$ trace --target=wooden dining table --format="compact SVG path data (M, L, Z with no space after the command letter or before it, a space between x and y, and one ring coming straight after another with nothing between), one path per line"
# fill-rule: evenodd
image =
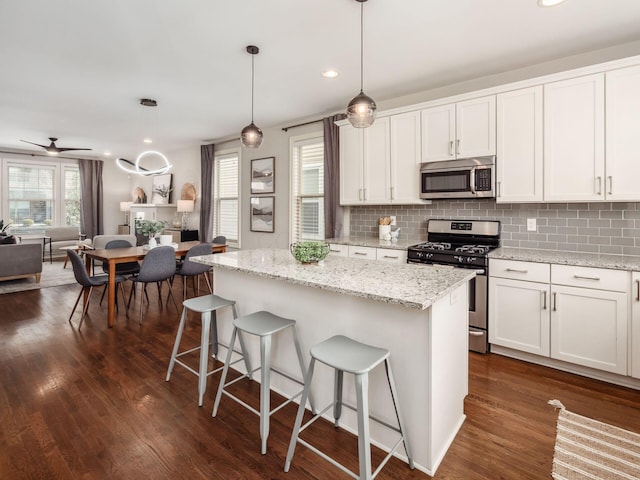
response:
M142 246L125 248L103 249L85 250L84 252L87 271L90 275L92 261L101 261L107 263L109 279L108 286L108 326L113 327L115 319L116 279L116 264L142 260L150 250ZM175 248L175 253L178 258L185 256L191 247L202 243L198 241L179 242ZM226 244L222 244L212 243L212 253L222 253L226 252ZM85 302L89 300L85 293Z

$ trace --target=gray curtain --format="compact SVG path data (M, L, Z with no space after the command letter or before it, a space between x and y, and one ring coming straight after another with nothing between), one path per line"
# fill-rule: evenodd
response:
M95 235L104 234L103 213L103 186L102 175L104 162L100 160L79 159L79 168L81 187L81 233L85 234L87 238L93 238Z
M324 200L325 222L325 238L336 238L343 235L343 210L340 205L339 138L339 128L334 122L346 118L346 114L338 114L323 119L324 135Z
M214 144L201 145L201 200L199 228L200 232L200 240L204 242L211 242L213 238L213 225L212 208L213 196L214 174Z

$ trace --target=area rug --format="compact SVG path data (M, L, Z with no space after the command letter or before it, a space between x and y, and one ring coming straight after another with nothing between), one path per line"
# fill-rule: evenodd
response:
M63 268L64 261L55 261L52 263L44 262L41 277L40 283L37 284L34 277L4 281L0 281L0 294L31 290L56 286L76 283L72 268L69 262L66 269Z
M557 400L550 400L548 403L559 409L556 440L554 451L553 468L552 477L557 480L589 479L594 480L634 480L640 478L640 435L635 433L570 412Z

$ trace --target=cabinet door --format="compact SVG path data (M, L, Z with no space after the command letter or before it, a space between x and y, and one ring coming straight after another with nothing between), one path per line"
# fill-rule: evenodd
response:
M348 250L349 254L348 255L353 258L367 259L376 260L376 248L370 247L365 247L349 245Z
M491 277L489 281L489 343L539 355L549 356L550 349L549 342L549 284L538 283Z
M340 256L347 257L349 253L348 250L348 245L340 244L329 244L329 255L332 256Z
M398 204L424 203L419 199L420 191L421 134L420 129L420 111L390 116L391 148L390 166L391 184L391 202Z
M640 66L635 66L606 73L606 199L614 201L640 201L640 189L637 182L640 177L640 152L638 146L638 127L640 123Z
M341 205L356 205L362 203L363 188L362 183L363 134L362 130L354 127L351 124L340 126L340 201Z
M542 85L497 95L497 160L496 165L497 192L496 203L503 203L543 201L543 94Z
M455 159L455 104L447 105L426 109L421 112L422 150L422 162L450 160Z
M630 330L631 338L630 346L631 350L631 356L630 354L631 364L629 370L629 375L636 378L640 378L640 272L632 272L632 288L631 293L632 297L631 308L631 326Z
M391 199L390 188L390 129L388 116L377 119L371 127L364 129L363 173L363 198L365 203L370 204L389 204Z
M544 85L544 200L549 201L585 201L604 200L605 185L604 154L604 74L597 74Z
M480 156L496 155L496 113L495 96L490 96L461 102L456 105L456 139L455 150L457 158L464 158Z
M553 285L551 292L551 357L556 359L623 375L627 375L627 336L628 316L627 295L623 293L564 286Z

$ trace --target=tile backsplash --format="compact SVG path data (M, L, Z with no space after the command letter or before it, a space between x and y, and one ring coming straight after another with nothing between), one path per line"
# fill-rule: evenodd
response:
M432 204L413 206L373 206L351 207L350 230L352 235L377 235L378 228L377 221L379 217L394 215L402 234L425 240L427 236L426 227L428 219L471 219L498 220L502 222L502 246L540 249L615 254L640 255L640 203L605 202L599 203L507 204L497 204L493 198L473 200L434 200ZM535 218L538 226L535 232L527 231L527 218Z

